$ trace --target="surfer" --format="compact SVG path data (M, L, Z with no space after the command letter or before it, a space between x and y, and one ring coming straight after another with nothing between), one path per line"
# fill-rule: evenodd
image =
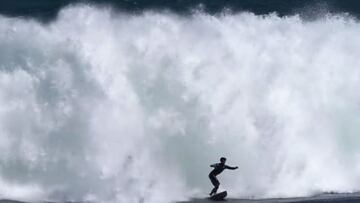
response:
M220 174L223 170L227 169L234 170L238 168L237 166L233 167L226 165L225 166L226 159L225 157L221 157L220 159L220 163L216 163L209 166L215 168L209 173L209 177L211 181L211 182L214 186L210 194L210 196L216 193L219 187L220 183L217 178L216 176Z

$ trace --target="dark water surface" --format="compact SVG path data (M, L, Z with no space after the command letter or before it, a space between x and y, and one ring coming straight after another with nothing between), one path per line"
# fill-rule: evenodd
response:
M217 202L238 203L359 203L360 201L360 193L350 193L348 194L323 194L311 197L288 198L284 198L264 199L233 199L229 198L224 201L215 201ZM216 202L205 198L201 199L194 199L189 201L179 202L180 203L207 203Z
M224 201L215 201L205 198L198 198L187 201L182 201L177 203L208 203L215 202L238 203L359 203L360 201L360 193L340 193L338 194L323 194L310 197L287 198L281 198L259 199L240 199L228 198ZM4 200L0 200L0 203L28 203L26 202L18 201L14 200L2 199ZM48 203L56 203L54 202L45 202ZM74 202L65 202L68 203L76 203ZM46 203L44 202L38 202L41 203Z
M296 14L297 13L303 15L312 15L320 13L324 11L331 13L346 13L358 17L360 16L360 1L356 0L270 0L197 0L112 0L30 0L0 0L0 13L4 15L22 17L33 17L45 20L50 20L54 18L59 10L66 6L79 3L92 4L109 6L115 9L128 12L140 12L146 10L168 10L183 14L191 13L195 9L199 9L212 14L228 10L235 12L244 11L248 11L257 14L266 14L274 12L278 13L280 16Z
M237 199L229 198L223 201L215 201L205 198L199 198L187 201L182 201L177 203L208 203L215 202L238 203L359 203L360 201L360 194L358 193L352 193L350 194L326 194L310 197L288 198L284 198L262 199ZM18 201L14 200L2 199L4 200L0 200L0 203L25 203L27 202ZM48 203L56 203L54 202L45 202ZM75 203L73 202L65 202L68 203ZM38 202L41 203L46 203L44 202Z

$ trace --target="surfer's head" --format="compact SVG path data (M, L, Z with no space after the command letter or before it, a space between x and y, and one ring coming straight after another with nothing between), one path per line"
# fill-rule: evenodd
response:
M225 157L221 157L220 160L220 162L224 164L226 162L226 158Z

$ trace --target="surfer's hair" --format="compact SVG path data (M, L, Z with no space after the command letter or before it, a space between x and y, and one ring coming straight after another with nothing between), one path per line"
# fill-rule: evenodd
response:
M225 157L221 157L220 160L222 162L226 161L226 158Z

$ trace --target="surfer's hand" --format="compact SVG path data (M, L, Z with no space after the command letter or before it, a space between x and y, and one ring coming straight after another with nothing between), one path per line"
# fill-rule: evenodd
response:
M236 166L235 169L238 169L238 166Z

